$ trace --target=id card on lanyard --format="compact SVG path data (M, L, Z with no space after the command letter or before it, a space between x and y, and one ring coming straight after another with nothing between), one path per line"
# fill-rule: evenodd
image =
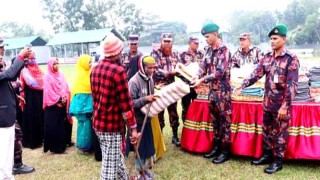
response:
M278 74L274 74L274 83L279 83L279 75Z

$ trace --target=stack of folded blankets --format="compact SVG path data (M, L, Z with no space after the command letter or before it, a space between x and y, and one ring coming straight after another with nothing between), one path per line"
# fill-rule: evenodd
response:
M311 98L309 92L309 79L307 75L308 72L304 71L299 71L298 85L296 95L295 93L295 97L293 101L298 102L306 102L311 101Z
M316 102L320 102L320 67L318 66L319 67L314 67L310 69L310 73L309 77L310 81L310 95L312 99Z
M241 94L239 95L232 94L232 100L237 101L263 101L264 92L265 76L264 76L257 82L251 86L246 88L242 90ZM253 72L254 68L255 67L251 67L247 66L245 67L241 67L240 69L234 68L231 71L231 82L232 88L235 88L241 86L241 84L245 78L249 77L250 73Z
M243 89L239 95L232 94L232 100L237 101L263 101L264 89L260 87L249 87L244 89Z
M209 89L209 84L205 83L202 83L200 86L195 88L195 90L197 94L197 99L208 99Z

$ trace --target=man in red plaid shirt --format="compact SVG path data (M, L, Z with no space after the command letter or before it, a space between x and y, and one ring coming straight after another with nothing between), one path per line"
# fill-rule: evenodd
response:
M131 136L131 143L134 144L137 142L138 136L136 129L136 120L134 114L131 98L128 89L126 70L119 64L123 47L122 41L112 34L109 34L102 43L104 59L100 60L97 66L93 68L90 79L93 99L94 112L93 115L93 127L99 139L102 152L102 159L101 179L129 179L128 174L125 168L124 159L121 150L122 139L124 131L125 123L128 123L132 133Z

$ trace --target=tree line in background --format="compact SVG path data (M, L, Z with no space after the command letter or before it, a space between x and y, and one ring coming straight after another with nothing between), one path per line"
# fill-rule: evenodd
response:
M186 23L173 21L175 22L162 21L159 16L152 14L147 14L133 4L125 0L41 0L43 8L43 17L50 22L55 33L67 31L90 30L111 27L116 27L126 37L130 34L141 34L141 45L149 45L153 42L159 42L161 32L172 32L175 40L175 44L186 44L188 36ZM287 25L289 29L288 38L288 43L292 45L315 44L320 42L320 0L293 0L283 12L275 11L237 11L231 14L229 20L229 28L222 34L226 34L228 42L238 43L239 34L243 32L249 32L253 34L253 40L254 44L258 44L269 41L267 35L272 26L278 23L283 23ZM7 36L16 37L21 37L35 35L40 35L49 38L43 30L39 32L35 32L32 26L27 24L20 24L13 22L4 22L0 24L0 32L5 32Z
M273 12L267 11L257 12L259 11L247 12L234 12L231 16L230 21L231 27L229 31L231 39L238 40L239 32L249 32L255 35L253 38L254 43L257 44L268 41L267 35L273 25L277 23L282 23L287 25L289 30L288 36L288 41L289 45L315 44L320 42L320 0L293 0L287 7L284 12L275 11Z

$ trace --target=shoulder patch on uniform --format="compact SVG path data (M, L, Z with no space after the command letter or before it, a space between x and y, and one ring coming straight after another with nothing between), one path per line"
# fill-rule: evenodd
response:
M288 51L285 53L288 54L291 58L296 59L297 59L297 57L295 53Z
M291 68L294 69L298 69L300 65L299 66L299 62L297 58L295 57L293 57L293 59L291 63Z

